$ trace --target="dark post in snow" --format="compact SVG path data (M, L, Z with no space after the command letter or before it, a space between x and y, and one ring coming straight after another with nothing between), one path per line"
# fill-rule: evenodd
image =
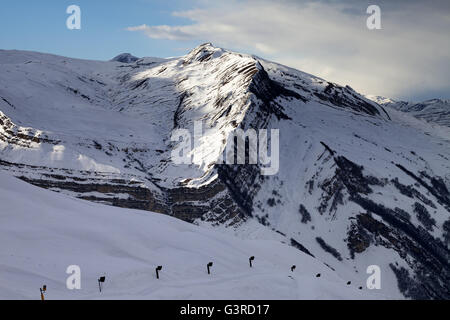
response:
M106 282L105 281L105 276L103 276L98 279L99 289L100 293L102 290L102 283Z
M296 266L294 264L291 268L291 272L293 272L295 270Z
M156 276L158 280L159 278L159 271L163 270L162 269L162 266L157 266L156 271Z
M42 286L44 287L40 288L41 300L44 301L45 299L44 293L46 292L46 285L44 285Z
M207 270L209 275L210 273L210 267L214 266L213 265L213 262L209 262L207 265Z
M252 256L249 258L249 263L251 268L252 266L252 260L253 262L255 258L256 257Z

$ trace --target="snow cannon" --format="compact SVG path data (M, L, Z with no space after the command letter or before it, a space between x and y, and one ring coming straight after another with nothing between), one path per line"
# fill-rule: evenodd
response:
M102 284L105 282L106 278L105 276L101 276L98 280L99 288L100 293L102 290Z
M252 260L253 262L255 258L256 257L252 256L249 258L249 263L251 268L252 266Z
M41 288L40 287L41 300L44 301L45 299L44 293L46 292L46 287L47 289L46 285L42 285L44 286Z
M296 265L292 265L291 268L291 272L294 272L295 268L296 270Z
M213 262L209 262L207 265L207 270L209 275L210 273L210 269L213 265Z
M156 276L158 280L159 278L159 271L163 270L162 269L162 266L157 266L155 270L156 270Z

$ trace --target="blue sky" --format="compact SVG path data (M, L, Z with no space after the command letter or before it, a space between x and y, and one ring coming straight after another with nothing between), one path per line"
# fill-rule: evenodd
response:
M133 0L123 1L91 0L2 0L0 14L0 49L14 49L38 51L78 58L108 60L120 53L129 52L139 57L146 56L166 57L183 55L202 42L211 42L217 46L260 56L304 71L343 85L349 85L361 93L379 95L397 99L422 100L433 98L450 98L450 0L398 0L394 1L380 0L281 0L277 1L261 0L230 0L224 1L202 0ZM82 30L68 30L66 26L66 8L73 4L80 6L82 15ZM368 4L380 5L382 30L368 30L366 26Z
M188 48L197 45L197 41L187 42L182 44L162 39L156 40L145 38L140 34L127 31L127 27L138 24L174 24L181 25L191 23L186 19L172 16L172 11L185 9L189 8L189 1L165 1L161 0L149 1L141 0L119 1L97 0L41 0L37 1L23 0L2 0L0 14L0 49L12 49L29 50L52 53L71 57L106 60L122 52L130 52L139 56L157 56L162 57L185 54ZM82 30L67 30L66 25L67 17L66 8L73 4L80 6L82 15Z

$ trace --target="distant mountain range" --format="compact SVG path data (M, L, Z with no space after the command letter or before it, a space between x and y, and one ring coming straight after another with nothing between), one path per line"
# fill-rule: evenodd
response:
M428 121L426 122L435 123L439 125L450 127L450 99L432 99L421 102L398 101L383 97L379 96L366 96L370 99L385 107L393 108L400 111L409 113L415 117L421 119Z

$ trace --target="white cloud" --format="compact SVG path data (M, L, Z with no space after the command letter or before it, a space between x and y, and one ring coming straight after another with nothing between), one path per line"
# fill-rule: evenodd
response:
M284 1L277 3L265 1L233 1L222 4L213 4L205 1L202 8L173 13L177 16L190 20L193 24L176 26L141 26L128 28L128 30L144 32L149 38L182 41L189 40L208 41L220 46L253 53L302 70L341 84L348 84L360 92L395 97L419 96L431 92L445 92L450 96L450 44L448 32L450 28L450 15L446 5L439 7L420 5L416 2L403 2L403 7L397 3L395 7L381 4L382 30L368 30L366 26L367 6L355 1L339 2L330 1L318 2L299 2Z

